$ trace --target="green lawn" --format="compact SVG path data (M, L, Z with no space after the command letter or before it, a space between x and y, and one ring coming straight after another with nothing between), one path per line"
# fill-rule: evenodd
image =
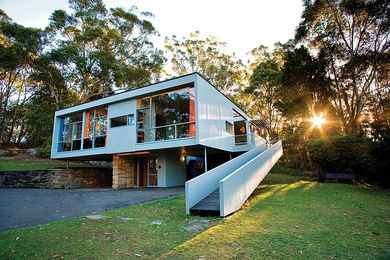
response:
M319 183L304 180L300 177L273 173L268 175L265 181L254 193L241 211L226 219L206 217L212 222L206 223L192 222L203 218L184 215L184 200L183 196L153 202L102 213L108 217L102 220L92 220L81 218L0 233L0 259L47 259L54 258L77 259L163 258L176 259L230 259L234 258L241 259L284 259L288 258L327 259L331 258L346 259L390 259L390 199L389 194L378 188L354 185ZM185 229L192 225L199 225L204 229L198 233ZM127 222L117 222L114 217L128 217L132 219ZM162 220L162 225L150 224L155 220Z
M60 168L66 168L67 166L67 162L55 160L33 159L15 159L11 158L13 159L0 159L0 171L4 171L33 170L40 170ZM68 164L70 168L81 167L90 167L92 166L82 163L76 162L72 162Z

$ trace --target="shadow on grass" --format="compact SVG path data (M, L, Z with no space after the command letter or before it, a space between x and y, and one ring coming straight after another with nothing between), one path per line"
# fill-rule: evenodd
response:
M261 203L272 197L279 196L285 197L292 192L305 192L315 187L316 182L302 181L301 178L294 176L286 180L284 175L280 176L275 175L268 177L264 182L269 184L261 184L253 193L244 204L238 212L228 217L222 222L210 228L202 233L180 245L160 257L160 259L171 258L203 258L199 254L201 251L196 250L200 244L204 244L204 240L212 250L216 250L214 258L230 258L239 257L234 255L228 256L220 255L220 248L212 248L214 243L219 244L219 238L223 241L224 246L228 248L240 247L240 239L247 236L250 233L255 232L256 228L265 229L264 219L271 216L269 209L273 204L264 205ZM211 257L208 254L207 258Z

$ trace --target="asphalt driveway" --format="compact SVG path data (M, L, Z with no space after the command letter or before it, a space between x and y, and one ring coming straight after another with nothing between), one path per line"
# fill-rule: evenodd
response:
M116 190L108 189L81 189L61 190L39 189L8 189L6 188L0 189L0 231L46 223L57 220L62 220L94 213L142 203L148 201L180 195L184 193L184 187L176 187L172 188L157 188Z

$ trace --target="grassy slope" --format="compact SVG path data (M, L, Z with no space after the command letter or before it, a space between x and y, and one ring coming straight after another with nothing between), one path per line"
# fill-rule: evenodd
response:
M247 259L260 258L307 258L312 259L337 258L345 259L351 257L355 259L379 258L390 258L390 197L381 190L359 186L339 184L326 184L304 181L293 181L294 177L290 176L286 179L275 174L269 176L267 184L261 186L252 196L245 209L227 219L223 224L212 228L169 253L172 258L193 258L205 256L209 259L226 258L243 258Z
M378 189L358 186L339 184L319 184L315 182L303 181L297 176L282 175L273 173L269 175L263 184L255 192L243 210L226 219L210 218L209 228L199 235L184 228L194 224L189 221L199 218L184 215L184 197L178 197L112 211L103 213L110 217L130 217L135 218L126 223L117 222L110 218L103 220L89 220L81 218L0 233L0 259L17 259L26 258L43 259L56 257L113 259L138 257L143 258L198 259L203 256L209 259L234 258L248 259L259 258L348 258L361 259L390 257L390 210L389 195ZM151 225L152 220L162 220L163 224L159 226Z
M0 259L20 259L24 258L45 259L56 257L62 257L73 259L96 259L116 259L124 257L135 257L139 255L150 258L155 258L169 251L195 236L197 233L186 231L185 227L192 225L189 221L200 218L185 216L184 211L184 201L182 196L153 202L103 213L111 217L129 217L134 218L127 222L118 222L110 218L99 220L91 220L84 218L77 218L72 220L62 221L30 228L24 228L5 233L0 233ZM159 226L150 223L155 220L162 220L163 223ZM221 222L220 218L210 218L215 223Z
M0 159L0 171L7 171L30 170L41 170L59 168L65 168L67 167L67 163L62 161L46 160L34 159L15 159L11 158L13 159ZM69 167L87 167L88 165L82 163L72 162L70 164L69 162Z

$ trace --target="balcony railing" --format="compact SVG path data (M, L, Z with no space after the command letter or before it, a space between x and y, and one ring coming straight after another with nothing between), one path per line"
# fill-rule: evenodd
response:
M137 129L137 142L139 143L159 141L179 139L182 138L195 137L195 122L187 122L183 123L180 123L154 127L146 129Z

